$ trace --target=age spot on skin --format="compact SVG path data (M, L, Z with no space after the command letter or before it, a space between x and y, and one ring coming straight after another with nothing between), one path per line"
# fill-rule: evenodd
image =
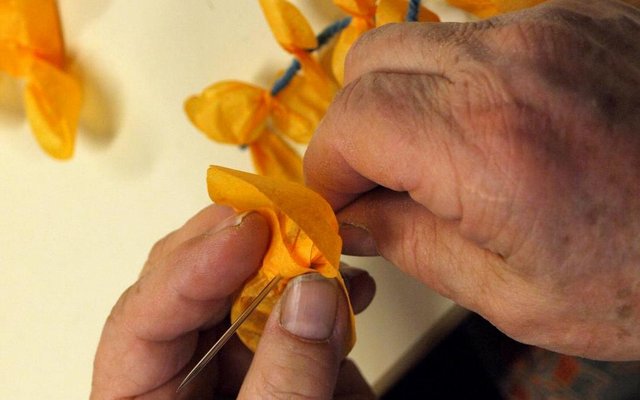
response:
M622 299L630 297L632 294L632 289L629 287L625 287L627 288L622 288L618 290L617 289L616 296L618 299Z
M630 317L632 313L632 306L628 304L618 307L616 310L617 315L619 319L626 319Z

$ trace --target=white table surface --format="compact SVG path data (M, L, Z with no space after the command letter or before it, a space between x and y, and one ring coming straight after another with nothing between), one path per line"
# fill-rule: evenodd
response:
M275 44L255 0L128 1L124 0L58 0L68 49L84 79L85 103L74 159L65 163L53 160L41 152L28 128L21 103L20 86L14 79L0 75L0 207L3 211L0 221L0 399L82 399L89 394L93 357L103 322L119 294L135 280L152 244L209 203L204 174L211 163L250 171L249 154L209 141L190 124L182 110L183 99L219 79L234 78L267 85L274 72L287 66L291 58ZM378 392L383 391L460 313L451 303L400 273L381 259L347 259L352 264L369 268L378 282L378 295L371 307L356 320L360 337L352 355ZM317 30L343 15L327 0L297 0L298 4ZM442 4L434 4L446 19L462 19L461 13L447 13Z

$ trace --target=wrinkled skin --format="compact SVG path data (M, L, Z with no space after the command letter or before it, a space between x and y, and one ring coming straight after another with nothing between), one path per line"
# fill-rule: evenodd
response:
M355 365L350 360L342 361L349 331L349 313L346 297L335 287L341 297L338 301L334 331L327 340L311 340L293 335L279 323L281 312L279 304L271 313L255 356L235 336L191 384L177 395L176 389L187 373L228 327L228 313L233 296L260 267L270 236L267 222L258 213L251 213L240 222L230 208L212 205L195 216L179 229L168 235L154 246L139 278L120 298L106 321L94 363L91 399L254 399L258 398L281 399L305 398L372 399L373 394ZM341 266L355 312L363 311L372 299L376 285L366 272Z
M304 157L307 183L328 199L339 212L346 252L362 255L381 254L403 270L462 305L481 314L514 339L560 352L605 360L640 360L640 9L615 0L551 1L535 8L474 23L408 24L386 26L362 37L347 57L345 89L337 96Z

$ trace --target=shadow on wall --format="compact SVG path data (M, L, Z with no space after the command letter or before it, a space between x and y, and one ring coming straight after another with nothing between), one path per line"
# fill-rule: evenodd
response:
M117 85L104 72L72 60L70 64L70 70L81 82L83 93L83 100L78 127L78 137L85 137L90 145L99 149L106 149L116 136L119 129L121 118L121 102L119 98ZM24 79L13 77L0 71L0 124L5 127L18 128L27 123L24 102Z
M87 139L88 144L103 151L112 143L120 127L121 111L118 87L106 72L88 63L80 58L68 54L68 69L81 83L83 94L83 100L78 127L78 137ZM24 78L16 78L0 71L0 125L10 128L9 131L20 128L27 124L24 102L24 90L25 82ZM111 1L107 0L97 0L83 3L81 8L76 0L59 0L58 5L64 34L68 45L73 42L68 39L78 36L86 26L106 11Z
M80 116L79 127L79 134L86 138L88 144L99 149L105 149L112 143L119 131L122 113L121 106L121 100L118 95L119 90L113 79L104 70L100 70L94 66L90 66L75 60L71 63L71 69L81 82L83 90L83 103Z
M22 125L25 120L25 113L23 103L23 85L21 81L10 76L5 73L0 71L0 124L5 126L16 127Z

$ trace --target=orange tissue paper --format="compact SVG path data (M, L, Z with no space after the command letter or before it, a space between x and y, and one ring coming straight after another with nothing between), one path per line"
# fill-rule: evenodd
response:
M77 123L81 106L81 90L79 82L67 71L64 46L57 8L55 0L0 0L0 70L15 77L24 78L26 82L24 100L26 113L33 132L40 146L52 157L60 159L69 159L73 154Z
M209 195L215 203L232 207L239 212L253 211L261 214L268 222L271 234L271 241L261 267L256 275L247 282L233 304L231 312L232 322L240 315L257 295L277 275L283 278L245 322L241 326L237 332L241 340L251 349L255 351L268 316L291 278L308 273L318 273L327 278L335 278L347 295L344 282L339 272L339 265L342 242L338 232L338 223L331 207L321 196L300 184L282 179L251 174L213 165L208 171L207 179ZM350 329L351 333L347 348L351 349L355 343L355 323L353 311L350 311Z

